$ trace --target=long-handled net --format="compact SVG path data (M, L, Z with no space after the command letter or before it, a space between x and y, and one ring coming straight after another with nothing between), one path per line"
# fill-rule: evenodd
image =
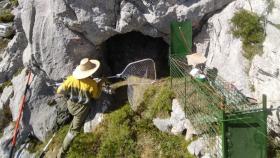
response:
M131 105L135 108L141 103L143 96L143 95L149 84L152 84L156 79L156 73L155 62L151 59L147 58L149 59L144 59L129 63L125 68L122 73L118 74L112 77L116 77L125 79L125 81L123 82L112 85L112 88L117 88L121 86L126 85L128 86L127 89L128 100Z

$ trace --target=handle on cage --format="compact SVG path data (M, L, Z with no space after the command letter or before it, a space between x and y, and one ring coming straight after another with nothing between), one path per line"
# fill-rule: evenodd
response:
M117 74L113 76L106 77L107 79L116 78L121 78L121 74Z

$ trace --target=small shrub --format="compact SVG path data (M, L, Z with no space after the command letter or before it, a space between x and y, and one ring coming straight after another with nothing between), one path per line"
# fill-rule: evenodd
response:
M245 10L239 10L241 11L235 13L234 17L231 19L231 23L233 24L232 28L232 32L234 36L241 39L243 43L244 57L251 61L256 54L261 54L262 52L262 44L265 38L265 33L261 21L263 19L256 14Z
M11 12L11 10L7 9L3 10L0 12L0 22L8 23L9 22L13 22L14 18L14 16Z
M6 48L9 42L9 40L7 39L2 38L1 40L0 38L0 49L2 49Z
M276 24L276 28L280 30L280 24Z
M12 116L9 106L5 105L4 107L3 105L3 109L0 109L0 137L2 137L2 134L4 133L2 133L5 127L7 127L7 126L12 120Z
M15 77L19 75L20 75L24 68L25 67L21 67L17 69L17 70L13 75L13 77Z
M41 141L34 137L32 137L31 139L30 137L30 141L29 139L27 150L31 153L37 153L35 152L41 151L41 150L44 146L44 145Z
M5 88L12 85L12 83L10 79L9 81L7 81L1 84L0 87L0 93L2 93Z
M251 92L255 92L256 90L255 85L254 84L250 84L250 87L249 87L251 91Z
M18 0L9 0L13 7L14 6L15 7L19 5Z

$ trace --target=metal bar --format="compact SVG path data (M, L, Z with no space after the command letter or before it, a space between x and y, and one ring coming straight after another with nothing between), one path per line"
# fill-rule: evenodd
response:
M268 147L267 142L267 96L265 95L262 96L263 106L263 116L262 120L263 118L263 124L262 122L263 126L263 131L265 136L264 138L265 140L264 139L264 144L262 145L264 145L263 149L264 149L263 157L266 158L267 158L267 145Z
M222 127L221 131L222 129L222 146L223 158L227 158L228 156L227 157L227 152L228 148L227 144L226 140L227 142L226 131L226 124L224 120L226 120L225 112L223 110L222 112L222 122L221 129Z

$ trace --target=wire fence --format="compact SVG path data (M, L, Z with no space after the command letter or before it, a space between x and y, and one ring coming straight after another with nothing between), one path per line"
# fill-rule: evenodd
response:
M224 151L223 137L225 133L223 133L223 121L225 121L225 115L229 116L232 114L237 115L255 112L263 111L263 104L257 103L257 101L244 95L232 84L227 82L219 76L217 70L201 66L200 69L205 76L205 80L201 80L190 75L192 67L188 65L185 56L176 54L170 54L170 66L171 84L176 96L181 104L184 108L186 116L191 122L199 134L206 140L209 154L213 157L224 157ZM263 130L259 130L260 135L267 137L269 141L274 142ZM250 127L252 125L241 119L240 121ZM261 123L266 124L266 119L263 119ZM272 128L268 127L268 132L270 132Z

